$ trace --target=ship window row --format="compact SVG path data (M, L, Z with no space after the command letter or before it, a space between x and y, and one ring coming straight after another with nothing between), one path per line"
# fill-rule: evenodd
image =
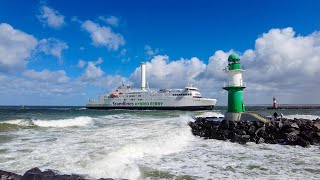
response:
M134 95L126 95L128 96L124 96L127 97L137 97Z
M191 96L193 94L189 93L187 94L173 94L173 96Z
M137 96L135 95L128 95L125 97L135 97ZM139 97L143 96L141 95L136 95Z

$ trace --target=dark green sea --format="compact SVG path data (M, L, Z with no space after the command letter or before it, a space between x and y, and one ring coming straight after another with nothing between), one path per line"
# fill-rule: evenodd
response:
M198 116L210 117L211 116L222 117L227 108L222 106L215 107L213 111L143 111L121 110L89 110L82 107L0 106L0 169L21 174L34 167L38 167L42 170L49 169L55 169L68 174L82 174L90 178L106 178L151 179L307 179L318 179L320 175L320 150L318 146L307 148L296 146L290 146L249 143L245 145L215 140L206 140L193 136L187 123ZM287 118L298 118L315 119L320 117L320 109L292 109L290 110L278 110ZM248 106L247 111L255 111L265 116L270 116L274 110L267 110L267 106Z

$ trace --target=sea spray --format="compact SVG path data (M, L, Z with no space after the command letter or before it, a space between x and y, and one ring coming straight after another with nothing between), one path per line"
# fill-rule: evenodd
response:
M31 126L50 127L65 127L80 126L84 126L92 124L92 118L87 116L79 116L81 117L76 117L72 119L68 119L50 120L40 120L22 119L13 120L7 121L2 122L4 123L13 124L21 126Z
M5 170L21 174L34 167L39 167L42 171L46 169L55 169L64 174L84 174L92 178L107 178L111 176L100 176L96 170L105 170L103 160L113 155L118 155L126 149L141 147L145 144L154 142L158 139L162 144L167 138L171 140L169 135L176 137L174 142L181 143L178 141L187 142L175 152L156 155L140 149L143 153L133 156L131 166L139 169L129 169L125 174L136 172L140 174L139 179L211 179L289 179L293 177L300 179L307 177L311 179L318 179L320 158L318 145L307 148L296 146L285 146L281 145L248 143L244 145L211 139L204 140L203 138L193 136L187 122L192 121L190 117L214 115L210 112L224 114L226 107L215 107L214 111L187 112L183 111L131 111L121 110L101 111L82 109L78 107L69 107L62 110L58 107L53 108L39 107L25 107L24 111L14 108L0 108L0 127L8 129L4 131L0 130L0 167ZM51 127L12 125L3 122L20 119L45 121L73 119L86 116L92 118L92 123L83 126ZM280 110L285 115L309 115L320 116L320 111L314 110ZM272 114L274 110L268 110L264 107L256 106L254 107L247 107L249 111L256 111L266 116ZM102 163L99 169L94 167L95 163ZM115 177L126 178L119 175ZM163 132L168 133L166 137ZM156 147L161 149L160 145ZM107 172L101 172L102 175ZM164 141L159 138L163 137Z
M320 118L320 116L312 115L298 114L294 114L290 115L285 115L284 118L291 119L296 119L294 118L299 119L305 119L314 120L318 118Z
M187 122L191 120L191 117L187 116L179 116L181 117L170 119L171 120L166 119L161 123L163 127L155 126L153 127L154 135L144 139L136 139L132 142L124 145L118 149L111 152L103 159L90 165L89 165L88 169L92 169L91 170L90 174L94 174L94 177L106 177L119 178L119 177L131 179L137 179L141 177L140 166L138 162L144 159L158 159L164 156L182 151L187 144L194 138L191 133L189 128L186 126Z

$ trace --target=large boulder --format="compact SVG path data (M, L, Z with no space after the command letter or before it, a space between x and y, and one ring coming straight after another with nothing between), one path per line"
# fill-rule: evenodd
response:
M255 136L258 137L264 137L266 134L265 127L261 127L257 129L255 133Z
M235 134L234 139L230 140L233 142L236 142L240 144L245 144L250 141L250 135L241 135Z
M0 170L0 180L20 180L22 176L14 173Z
M292 123L289 125L291 129L292 128L299 129L299 125L295 122L293 123Z
M34 167L36 168L33 168L29 170L23 175L21 180L41 180L45 178L42 176L42 172L38 167Z
M320 131L320 122L316 121L313 125L314 130L319 131Z
M256 140L256 144L261 144L265 142L264 138L260 137Z
M22 176L21 180L85 180L85 178L79 175L71 174L73 175L61 175L56 172L52 170L47 170L43 172L40 169L36 167L29 170Z
M225 120L222 120L219 126L219 130L225 130L229 129L229 121Z
M254 135L256 131L256 127L253 125L251 125L248 130L247 133L248 134L252 136Z
M5 171L0 170L0 180L86 180L83 176L75 174L70 175L62 174L55 170L46 170L42 172L39 168L35 167L27 171L23 176L13 173ZM112 178L101 178L97 180L112 180ZM91 179L93 178L89 178L87 179Z
M295 132L291 132L287 134L286 137L286 141L290 144L291 144L298 140L298 138L299 138L297 133Z
M296 142L297 144L298 145L299 145L303 147L309 147L310 146L310 142L309 141L304 139L300 137L299 137Z

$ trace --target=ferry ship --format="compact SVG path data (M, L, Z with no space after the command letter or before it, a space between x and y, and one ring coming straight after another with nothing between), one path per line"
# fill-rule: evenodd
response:
M86 108L91 109L121 109L144 110L212 110L218 100L202 97L199 89L189 84L183 89L169 89L151 90L148 88L146 88L146 70L144 61L141 65L141 89L133 89L129 86L125 86L123 85L119 87L113 92L99 96L98 100L89 100L86 105Z

